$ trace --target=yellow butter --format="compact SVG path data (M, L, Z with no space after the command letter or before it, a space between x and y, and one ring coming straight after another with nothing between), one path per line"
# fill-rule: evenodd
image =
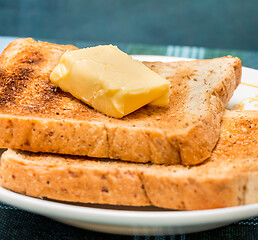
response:
M111 45L100 46L71 51L64 53L58 65L54 69L50 76L51 81L58 86L64 91L71 93L75 97L83 101L97 110L109 116L120 118L132 112L149 103L154 105L163 106L167 105L169 97L169 82L156 73L152 71L142 63L133 59L125 53L121 51L116 47Z

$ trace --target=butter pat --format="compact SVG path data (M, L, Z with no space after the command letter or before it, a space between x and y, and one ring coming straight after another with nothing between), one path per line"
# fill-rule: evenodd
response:
M156 73L152 71L142 63L133 59L125 53L121 51L116 47L111 45L106 45L70 51L63 54L58 65L54 69L50 76L51 81L63 90L70 93L75 97L81 100L91 106L95 109L109 116L120 118L136 110L149 103L154 105L165 106L168 104L169 96L169 82Z

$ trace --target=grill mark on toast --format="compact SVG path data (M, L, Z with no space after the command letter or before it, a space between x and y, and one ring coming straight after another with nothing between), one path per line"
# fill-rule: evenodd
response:
M0 83L1 87L0 98L0 108L4 108L6 105L15 104L17 98L21 97L23 92L28 86L35 78L35 65L39 66L40 62L44 60L43 55L37 50L35 46L28 46L23 49L23 51L19 52L12 58L7 62L2 62L3 68L1 65L0 76ZM23 107L22 105L19 106Z
M18 67L13 73L9 73L9 71L7 70L1 69L0 74L0 84L1 88L0 95L0 108L4 108L7 104L11 104L15 103L15 100L18 95L21 95L24 90L24 88L27 88L28 81L29 82L33 80L32 76L33 72L33 69L25 67Z
M46 46L35 43L35 45L23 46L24 48L6 62L2 62L3 67L0 67L0 87L2 86L0 94L0 107L7 111L6 105L12 106L12 111L23 113L27 114L28 113L41 114L48 113L52 114L53 110L57 109L59 113L59 105L63 106L62 99L68 97L71 102L73 100L69 93L66 93L52 84L49 78L49 74L54 66L55 62L47 68L48 72L44 72L44 65L52 51L56 52L57 57L62 55L70 46L66 47L62 46L56 46L53 44L49 44L48 49L44 49ZM28 91L24 92L25 88ZM63 107L62 110L66 110Z
M43 62L44 58L42 54L37 50L33 51L32 52L32 53L28 55L26 55L22 58L20 62L25 64L34 65L32 64L38 65L42 60Z

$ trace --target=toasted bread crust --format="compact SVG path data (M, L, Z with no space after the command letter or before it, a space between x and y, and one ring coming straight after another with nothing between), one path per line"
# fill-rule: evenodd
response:
M5 147L38 152L48 152L66 154L83 155L137 162L163 164L175 164L194 165L202 162L209 157L219 137L220 125L224 107L231 97L241 78L241 61L237 58L228 57L209 60L200 60L189 62L165 63L144 63L150 68L171 81L171 94L169 107L165 108L150 106L146 106L131 114L121 119L110 118L96 111L53 85L49 79L49 75L58 62L61 55L67 50L75 49L75 47L39 42L38 43L31 39L19 39L10 44L0 56L0 147Z
M1 162L1 186L16 192L35 197L45 197L58 200L87 203L93 203L138 206L146 206L150 205L165 208L185 210L194 210L229 207L258 202L258 116L257 111L226 111L223 118L221 133L218 143L209 160L198 166L188 167L180 165L173 165L169 166L127 163L102 159L95 159L87 157L65 156L50 154L36 154L14 150L9 150L3 154Z

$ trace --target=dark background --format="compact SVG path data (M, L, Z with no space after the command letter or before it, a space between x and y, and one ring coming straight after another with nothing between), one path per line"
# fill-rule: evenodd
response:
M258 0L153 0L44 0L0 0L0 35L5 36L28 36L45 39L49 38L53 39L91 41L95 42L108 43L118 42L127 43L142 43L154 45L177 45L200 46L214 48L226 48L231 49L258 50Z

